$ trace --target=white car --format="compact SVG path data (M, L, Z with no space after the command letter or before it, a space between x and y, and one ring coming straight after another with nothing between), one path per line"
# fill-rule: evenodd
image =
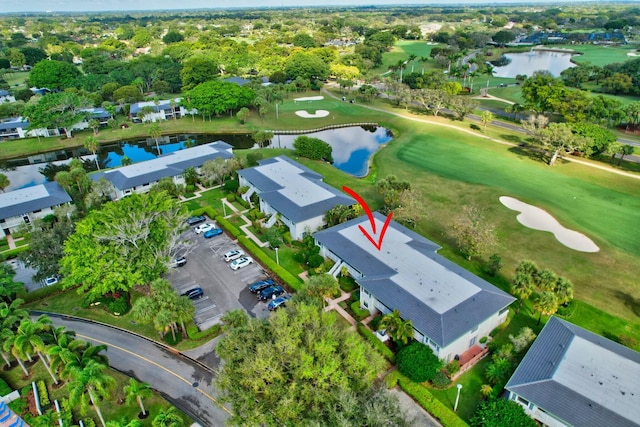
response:
M58 281L58 277L54 276L49 276L51 277L47 277L44 281L45 286L51 286L57 284L59 280Z
M230 266L232 270L237 270L246 266L253 263L253 259L250 257L246 257L246 256L237 259L230 263Z
M195 227L194 230L196 234L200 234L215 228L215 224L211 223L204 223L206 224L202 224Z
M244 256L245 252L242 250L235 250L235 249L229 251L225 253L223 259L224 257L225 262L229 262L237 259Z

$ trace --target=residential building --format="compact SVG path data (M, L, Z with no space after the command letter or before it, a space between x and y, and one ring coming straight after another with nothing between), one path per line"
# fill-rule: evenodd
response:
M13 96L6 90L0 90L0 103L12 103L16 101L14 96Z
M112 199L119 199L133 193L145 193L162 178L169 177L177 184L184 184L183 171L189 167L194 167L198 173L204 162L218 158L228 159L233 157L232 146L222 141L217 141L212 143L201 145L167 154L148 161L141 162L111 170L99 172L91 175L92 180L97 181L103 177L113 185Z
M42 218L53 213L53 208L71 202L71 198L61 186L56 182L47 182L47 183L7 192L5 193L0 193L0 230L1 228L0 237L3 237L16 231L21 225L28 224L38 218Z
M640 353L556 317L551 317L513 374L506 386L510 399L522 404L526 413L544 425L552 427L576 426L585 427L617 426L640 426Z
M172 100L159 100L157 105L155 101L148 101L133 103L130 107L130 119L135 122L153 122L172 119L175 118L180 118L188 114L199 114L196 109L189 110L180 105L181 98L176 98ZM137 115L142 111L144 107L149 107L153 108L154 112L147 113L141 118Z
M0 120L0 140L24 138L28 135L27 127L29 126L29 122L25 121L20 117L15 118L9 118Z
M375 233L367 215L357 218L314 234L315 241L321 247L320 254L337 262L329 273L336 275L345 267L360 287L360 305L372 314L380 312L385 314L397 309L403 318L413 323L415 339L430 346L439 358L448 361L462 358L464 352L474 352L478 350L477 343L506 320L509 305L516 299L437 253L439 246L394 221L390 221L379 251L364 234L362 228L376 237L382 233L387 218L376 211L373 216Z
M11 139L31 137L44 137L61 136L60 129L53 129L41 128L28 130L30 122L21 117L3 119L0 123L0 139ZM89 113L88 117L71 127L71 131L86 129L89 127L89 120L96 119L99 121L101 126L105 126L111 117L109 113L103 108L91 108L83 110Z
M325 225L324 216L328 210L338 205L352 206L356 200L324 183L322 175L315 172L285 156L279 156L274 158L260 160L258 166L238 171L240 186L246 186L250 189L242 196L247 201L253 194L257 194L260 202L260 210L269 217L265 223L265 227L271 227L278 219L287 226L293 239L302 239L306 233L313 232Z

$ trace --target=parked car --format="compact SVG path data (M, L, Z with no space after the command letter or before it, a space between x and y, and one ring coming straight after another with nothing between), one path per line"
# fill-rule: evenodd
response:
M59 281L57 276L52 276L45 278L44 281L45 286L51 286L57 284Z
M257 293L268 287L269 287L275 284L275 282L270 278L266 278L268 279L258 281L249 286L250 291L253 293Z
M182 256L175 259L170 263L170 267L175 268L184 266L187 262L186 257Z
M242 250L231 250L227 252L226 252L223 257L225 262L229 262L237 259L245 255L245 252Z
M186 291L180 295L185 296L192 300L195 300L203 297L203 290L199 287L195 287L197 288L193 288Z
M235 260L229 264L231 269L236 270L248 266L248 265L253 263L253 259L250 257L245 257L242 257Z
M291 295L287 294L274 299L268 303L267 307L269 311L273 311L279 308L280 307L286 306L286 302L291 299Z
M204 238L211 238L219 235L223 233L222 229L218 228L212 228L204 233Z
M260 292L259 296L258 297L261 301L265 301L279 296L285 292L281 285L275 285L267 288Z
M192 216L186 220L186 223L190 226L196 225L206 221L206 220L205 216Z
M205 223L207 224L202 224L195 227L194 230L196 234L198 234L209 231L210 230L215 229L215 224L211 223Z

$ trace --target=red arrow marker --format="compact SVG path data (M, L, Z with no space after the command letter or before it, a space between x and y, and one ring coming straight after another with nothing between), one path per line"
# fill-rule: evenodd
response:
M352 196L362 207L367 215L371 225L373 236L366 231L362 225L357 226L374 246L380 251L381 249L383 239L389 224L392 218L393 213L391 212L389 213L380 233L378 240L377 241L372 237L376 235L376 224L371 210L361 196L356 193L356 192L345 186L343 186L343 190Z

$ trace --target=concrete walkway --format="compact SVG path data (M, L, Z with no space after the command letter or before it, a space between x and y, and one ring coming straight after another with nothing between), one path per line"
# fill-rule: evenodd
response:
M351 296L351 292L347 293L341 290L341 294L338 298L334 299L330 299L326 298L325 300L328 304L324 309L325 313L332 310L336 311L352 325L348 330L355 330L358 322L347 312L341 307L340 307L339 303L348 300Z

